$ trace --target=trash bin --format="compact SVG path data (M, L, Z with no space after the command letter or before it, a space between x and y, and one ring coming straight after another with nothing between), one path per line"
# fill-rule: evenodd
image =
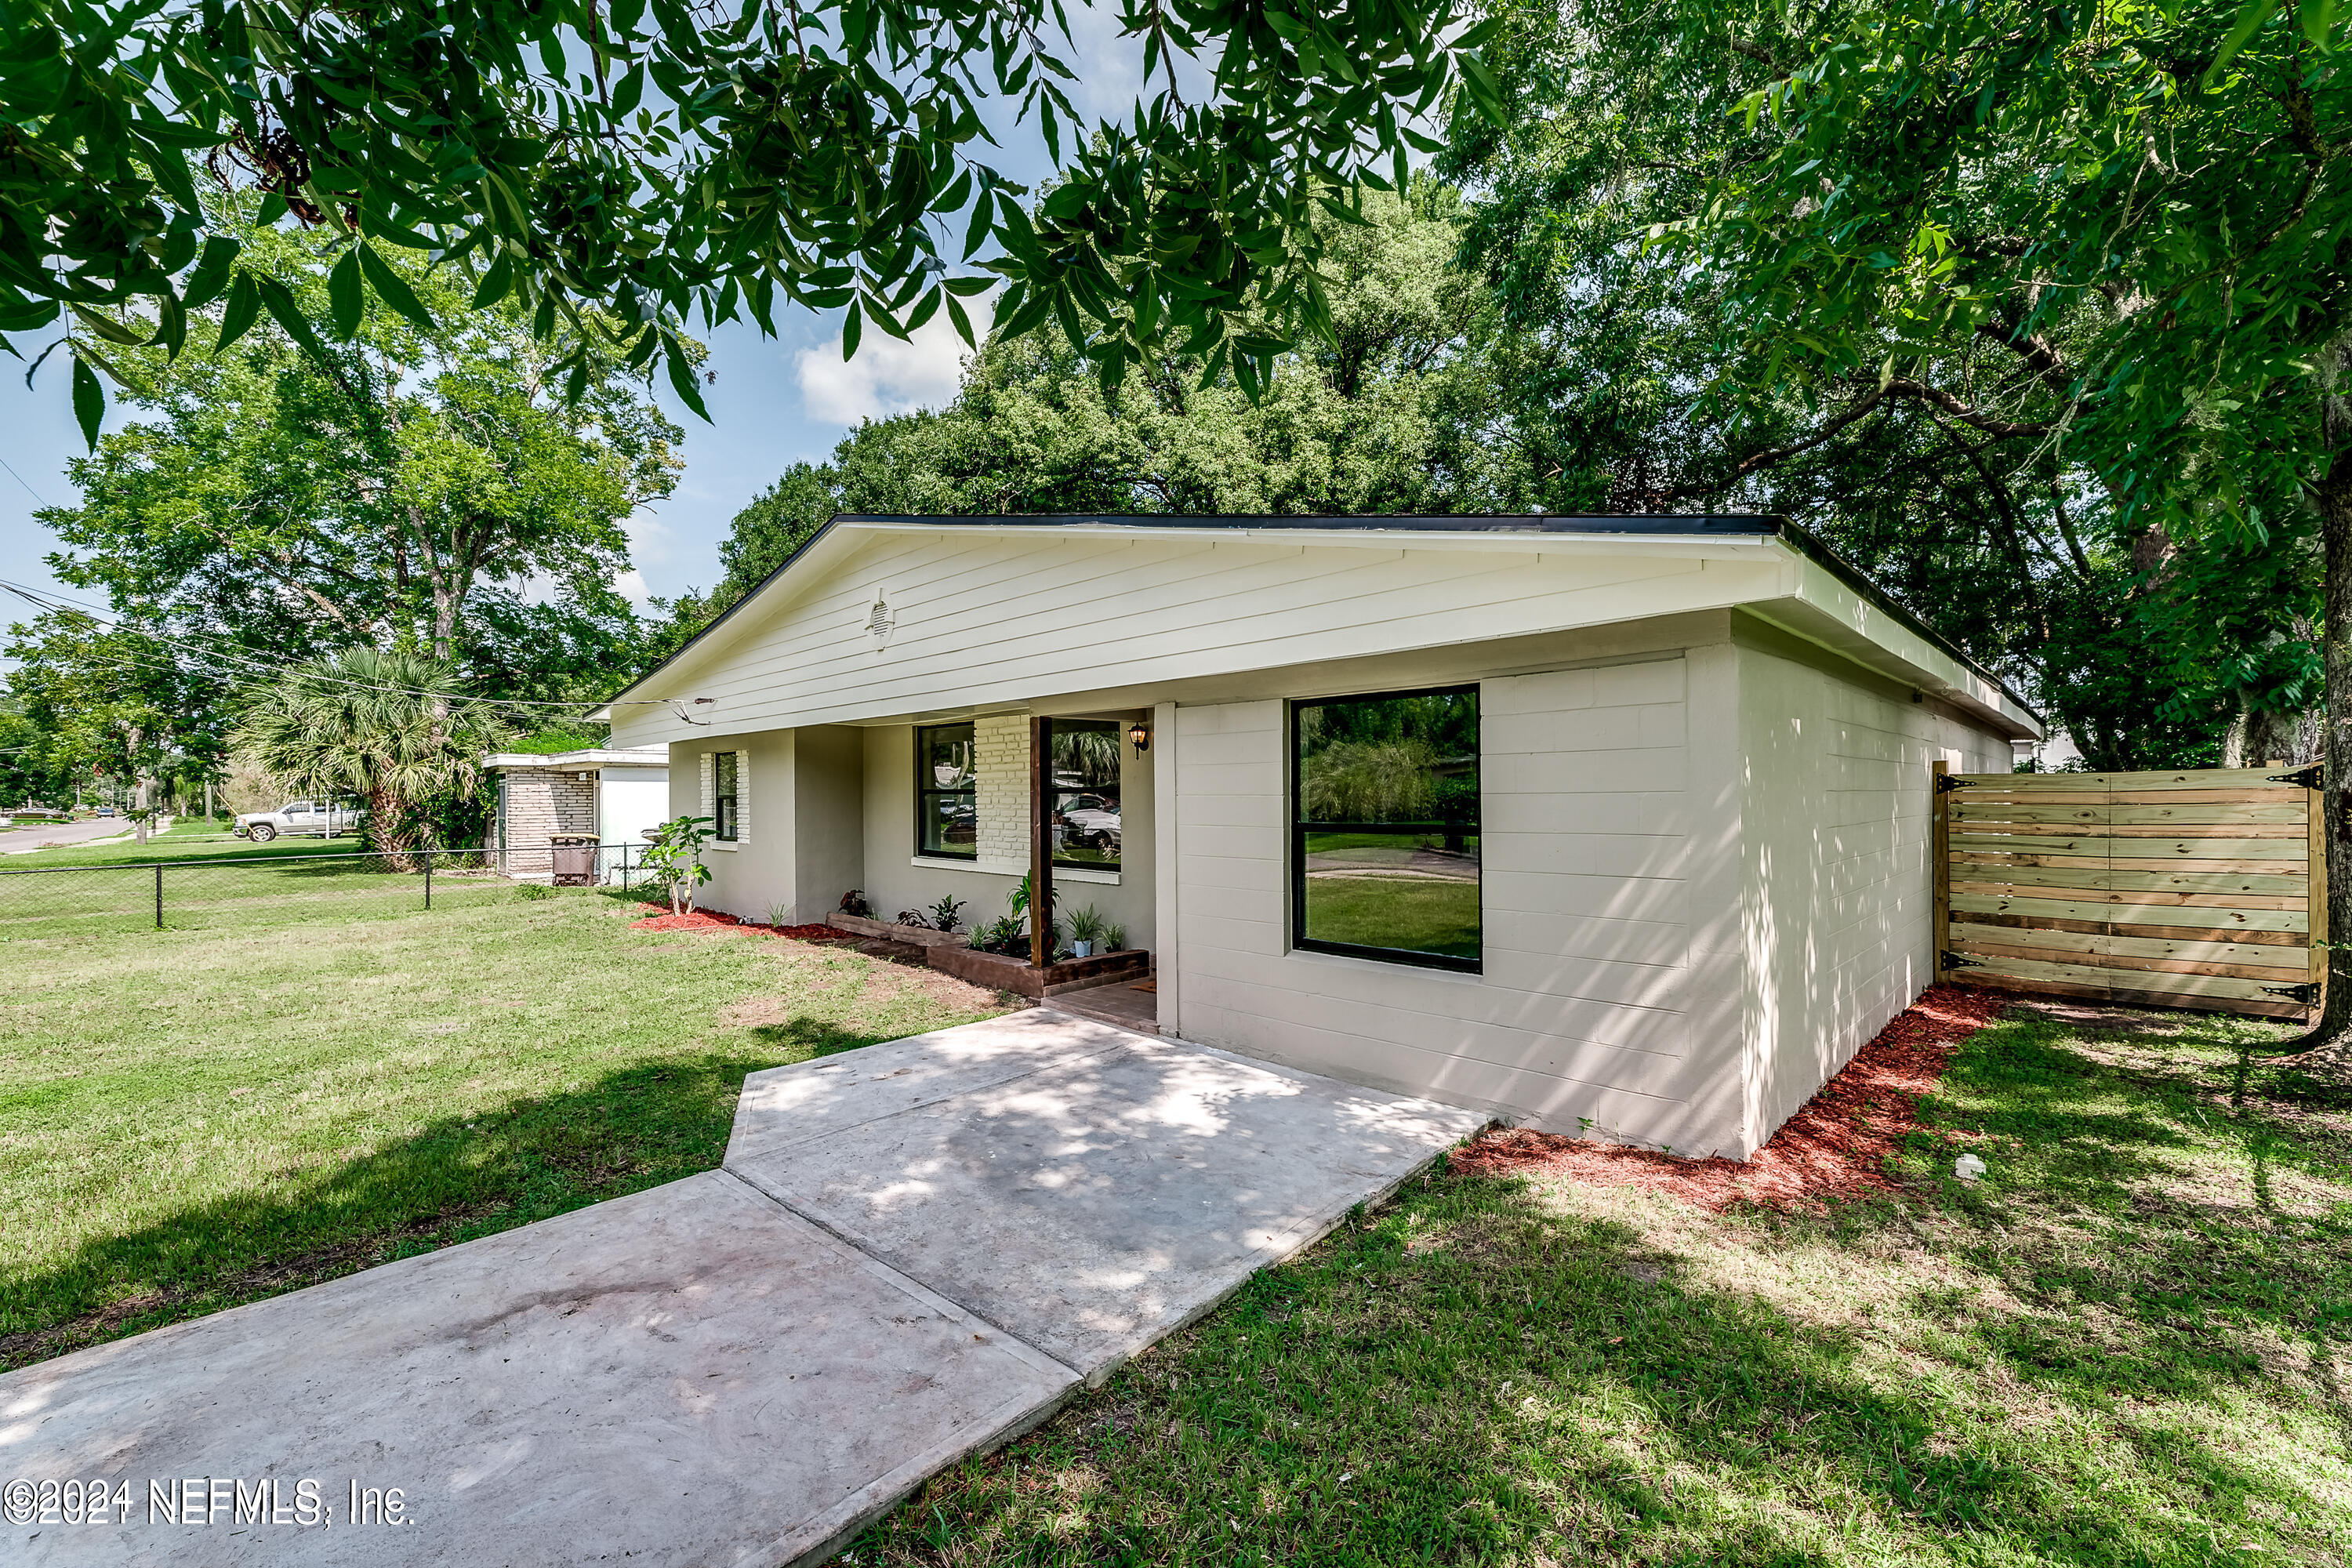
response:
M559 834L551 836L553 884L559 887L583 887L593 885L598 837L595 834Z

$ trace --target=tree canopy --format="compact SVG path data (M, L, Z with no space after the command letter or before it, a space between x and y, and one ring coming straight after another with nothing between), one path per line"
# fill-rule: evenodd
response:
M341 645L404 646L455 665L467 679L503 697L586 696L625 661L635 623L612 584L628 563L623 522L637 506L668 495L679 468L677 428L660 412L641 375L604 358L572 402L549 378L564 344L541 342L511 304L478 310L421 266L406 265L419 293L434 301L431 331L386 309L368 308L349 340L313 354L273 323L218 354L144 353L152 389L135 402L143 416L67 466L83 503L38 513L68 546L52 563L67 583L104 591L115 607L154 633L200 643L229 642L263 668ZM266 230L247 234L246 255L285 286L306 326L333 310L331 268L313 240Z
M1128 113L1087 126L1068 97L1070 35L1061 0L818 0L721 8L662 0L434 3L390 0L299 9L258 0L24 0L0 14L0 333L68 325L77 402L94 437L102 372L121 382L117 349L145 339L178 350L198 309L225 300L224 342L266 310L299 337L298 301L209 199L206 186L263 192L262 222L299 221L333 247L339 336L348 337L368 293L425 326L428 310L393 258L429 254L487 306L511 300L542 337L570 328L559 377L582 376L602 353L666 363L677 395L699 410L683 324L751 318L771 333L778 303L847 310L845 353L866 324L903 336L942 309L968 331L959 300L1010 279L1001 316L1009 335L1055 321L1111 383L1173 331L1251 385L1297 331L1324 325L1318 221L1365 184L1402 179L1408 148L1437 145L1409 125L1460 83L1475 102L1492 103L1495 86L1454 5L1375 0L1313 5L1120 0L1119 26L1140 46L1147 92ZM993 100L1033 118L1061 178L1034 213L994 162L982 110Z

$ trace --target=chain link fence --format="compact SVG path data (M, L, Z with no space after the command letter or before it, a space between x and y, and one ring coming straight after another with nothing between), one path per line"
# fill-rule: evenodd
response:
M644 868L645 845L589 843L488 850L425 852L394 855L368 851L185 858L74 866L0 867L0 938L150 930L249 927L341 918L381 918L543 896L530 889L550 885L583 887L631 900L660 900L663 890Z

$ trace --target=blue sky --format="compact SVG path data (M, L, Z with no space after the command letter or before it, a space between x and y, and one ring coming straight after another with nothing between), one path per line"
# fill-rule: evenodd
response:
M674 496L630 520L634 572L621 585L634 596L670 596L717 579L717 549L735 511L795 460L821 460L859 419L941 404L954 391L963 349L942 312L909 345L868 330L854 362L839 359L839 314L778 313L779 338L768 340L748 323L726 326L707 337L718 382L706 392L711 424L681 411L662 387L673 417L685 430L686 471ZM60 544L33 515L41 504L69 506L79 498L65 478L65 463L83 447L70 407L68 364L54 355L29 391L15 361L0 371L0 454L15 475L0 470L0 577L47 590L65 590L43 559ZM1091 118L1124 112L1139 86L1139 52L1118 38L1116 16L1074 5L1069 8L1076 48L1064 51L1081 77L1071 98ZM984 114L1003 149L991 160L1010 177L1034 183L1050 170L1034 121L1015 129L1009 110ZM0 597L0 625L19 618L23 602ZM1201 73L1188 70L1188 94L1206 85ZM110 407L107 428L120 428L123 415Z

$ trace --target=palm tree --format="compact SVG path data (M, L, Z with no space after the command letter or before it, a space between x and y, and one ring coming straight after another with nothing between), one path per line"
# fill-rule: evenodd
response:
M239 721L235 740L241 753L292 787L325 797L358 797L366 803L370 843L399 869L413 869L415 850L436 848L425 808L433 799L478 784L483 757L511 738L514 727L491 704L447 698L457 680L449 666L417 654L356 647L288 670L263 691Z

